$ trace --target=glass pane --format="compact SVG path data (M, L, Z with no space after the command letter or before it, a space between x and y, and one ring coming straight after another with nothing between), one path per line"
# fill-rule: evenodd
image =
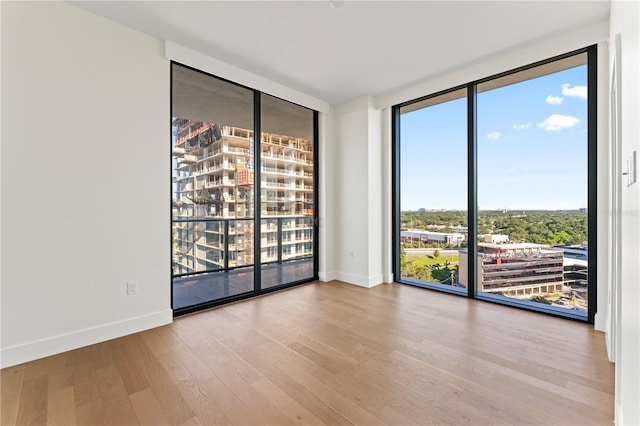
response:
M587 109L587 76L586 53L528 70L478 86L478 236L478 291L535 304L542 304L587 315L588 252L587 213L588 168Z
M173 181L173 308L178 309L254 290L253 269L254 262L253 141L253 92L222 80L173 64L172 105L173 118L172 123L173 144L172 151Z
M465 90L458 90L401 108L400 125L401 132L400 147L400 208L401 212L400 235L401 250L400 269L401 280L438 286L462 292L467 280L459 271L459 251L467 245L467 103Z
M260 149L261 161L261 188L260 192L261 212L261 254L262 270L261 283L263 289L311 278L314 276L314 243L313 238L314 194L314 160L313 111L268 95L262 94L261 117L262 129Z

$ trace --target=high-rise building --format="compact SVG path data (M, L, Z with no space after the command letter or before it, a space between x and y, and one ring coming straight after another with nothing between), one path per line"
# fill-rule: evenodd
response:
M173 267L175 274L221 270L254 264L254 250L255 232L253 219L255 215L253 130L177 118L173 120L174 137L173 158L174 178L173 186L174 218L186 221L175 222ZM262 132L260 147L260 167L261 245L260 262L265 263L299 258L312 255L313 237L313 142L305 139Z

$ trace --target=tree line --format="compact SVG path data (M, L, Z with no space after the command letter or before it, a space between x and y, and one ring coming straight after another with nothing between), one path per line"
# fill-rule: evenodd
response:
M588 213L575 210L559 211L532 210L522 211L482 211L478 212L478 234L503 234L508 235L511 241L522 241L552 246L556 245L579 244L588 240L587 229ZM417 229L441 232L452 232L452 228L458 226L467 227L467 217L465 211L402 211L400 221L401 230Z

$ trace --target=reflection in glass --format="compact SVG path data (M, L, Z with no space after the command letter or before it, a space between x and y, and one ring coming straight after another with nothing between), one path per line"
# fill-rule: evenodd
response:
M314 240L314 160L313 111L274 97L262 94L261 99L261 119L262 131L260 143L260 189L261 223L260 235L262 271L261 284L263 289L311 278L314 274Z
M173 207L172 216L173 234L173 308L178 309L243 293L253 291L254 240L253 159L253 95L252 91L173 63L172 68L172 123Z

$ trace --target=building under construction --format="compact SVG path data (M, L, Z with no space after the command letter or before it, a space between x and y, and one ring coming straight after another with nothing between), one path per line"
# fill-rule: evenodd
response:
M261 238L260 262L264 263L294 259L311 255L313 244L313 143L305 139L266 133L262 134L260 146L261 181L260 186L261 224L259 237L255 237L254 222L254 178L253 130L177 118L173 122L174 138L173 155L174 239L173 272L179 274L220 270L254 264L254 238Z

